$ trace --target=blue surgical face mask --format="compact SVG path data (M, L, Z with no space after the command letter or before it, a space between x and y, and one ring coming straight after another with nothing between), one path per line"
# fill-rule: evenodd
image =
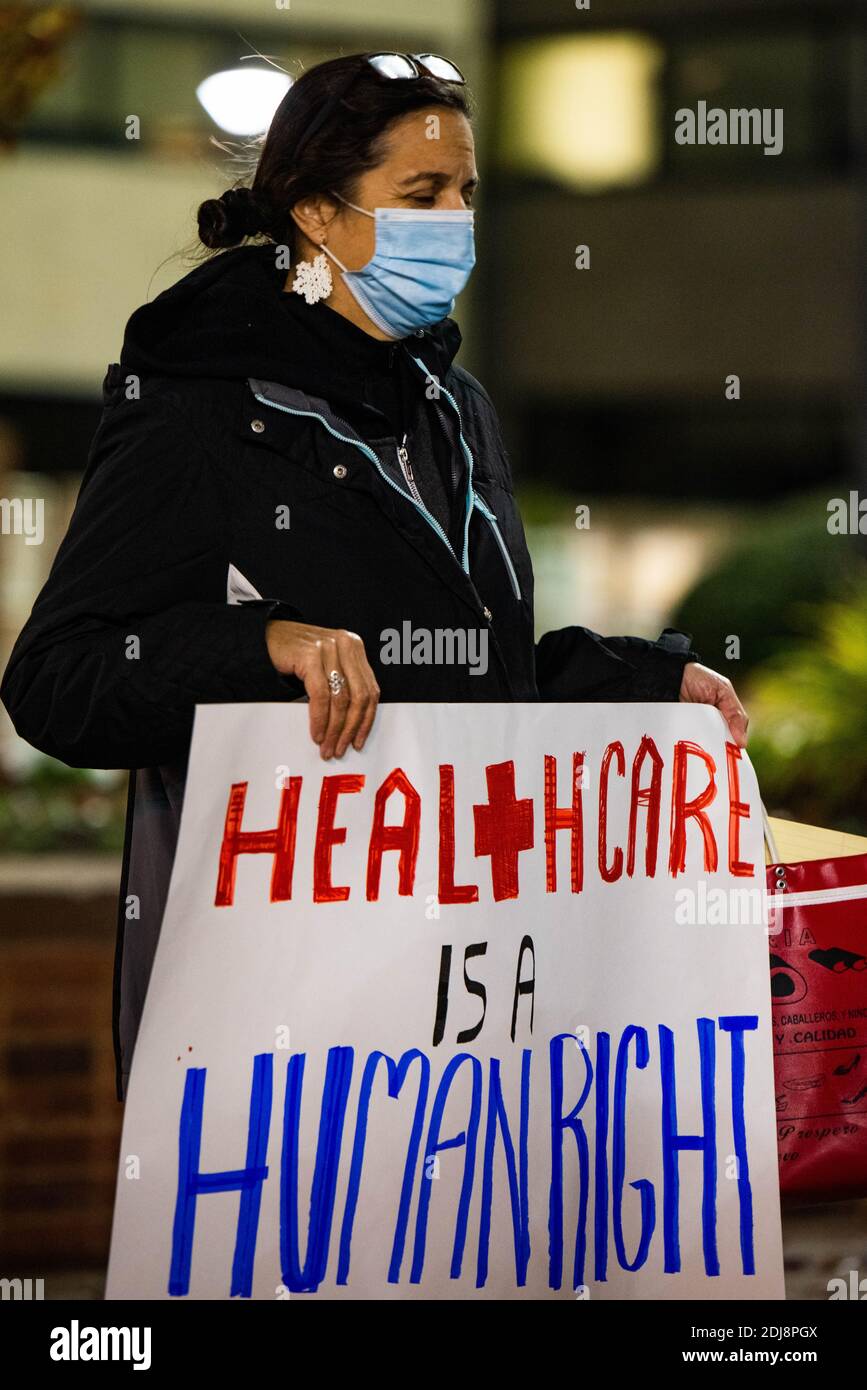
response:
M375 249L372 259L358 271L348 271L325 244L321 248L342 270L345 285L372 322L391 338L401 338L440 321L451 312L456 297L463 289L475 263L473 210L419 210L408 208L377 208L373 213L348 202L349 207L375 219Z

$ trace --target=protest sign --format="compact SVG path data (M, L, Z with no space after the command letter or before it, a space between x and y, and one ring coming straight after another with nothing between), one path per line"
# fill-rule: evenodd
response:
M594 1299L781 1298L783 1294L760 805L754 772L714 709L689 705L393 705L382 708L365 750L325 764L309 738L304 705L210 705L197 710L178 850L126 1104L108 1285L108 1298Z

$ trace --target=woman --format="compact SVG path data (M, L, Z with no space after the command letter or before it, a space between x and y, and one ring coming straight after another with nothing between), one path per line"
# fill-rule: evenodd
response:
M627 637L606 639L579 627L548 634L534 649L531 568L494 407L481 385L454 362L461 336L449 314L474 262L471 202L477 179L464 79L446 59L391 54L350 56L312 68L292 87L274 116L252 183L201 204L199 237L216 255L130 318L120 358L104 379L104 410L68 533L12 656L0 692L18 732L33 745L74 766L132 769L119 917L114 1019L119 1095L123 1096L162 916L177 833L194 707L198 702L310 700L310 731L325 760L364 746L379 701L690 700L718 705L741 744L747 719L728 681L698 665L685 636L668 631L656 642ZM423 661L426 640L441 659Z

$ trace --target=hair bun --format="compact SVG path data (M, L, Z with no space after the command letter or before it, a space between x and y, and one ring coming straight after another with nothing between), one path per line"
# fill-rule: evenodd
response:
M249 187L236 187L226 191L218 198L205 200L198 209L198 228L200 240L211 249L219 249L238 245L245 237L256 235L263 230L266 220L263 207L258 196Z

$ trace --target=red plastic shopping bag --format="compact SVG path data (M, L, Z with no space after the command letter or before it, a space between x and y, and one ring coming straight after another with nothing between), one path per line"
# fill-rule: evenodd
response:
M867 1195L867 854L768 866L769 930L776 1110L781 1193L790 1202L830 1201Z

